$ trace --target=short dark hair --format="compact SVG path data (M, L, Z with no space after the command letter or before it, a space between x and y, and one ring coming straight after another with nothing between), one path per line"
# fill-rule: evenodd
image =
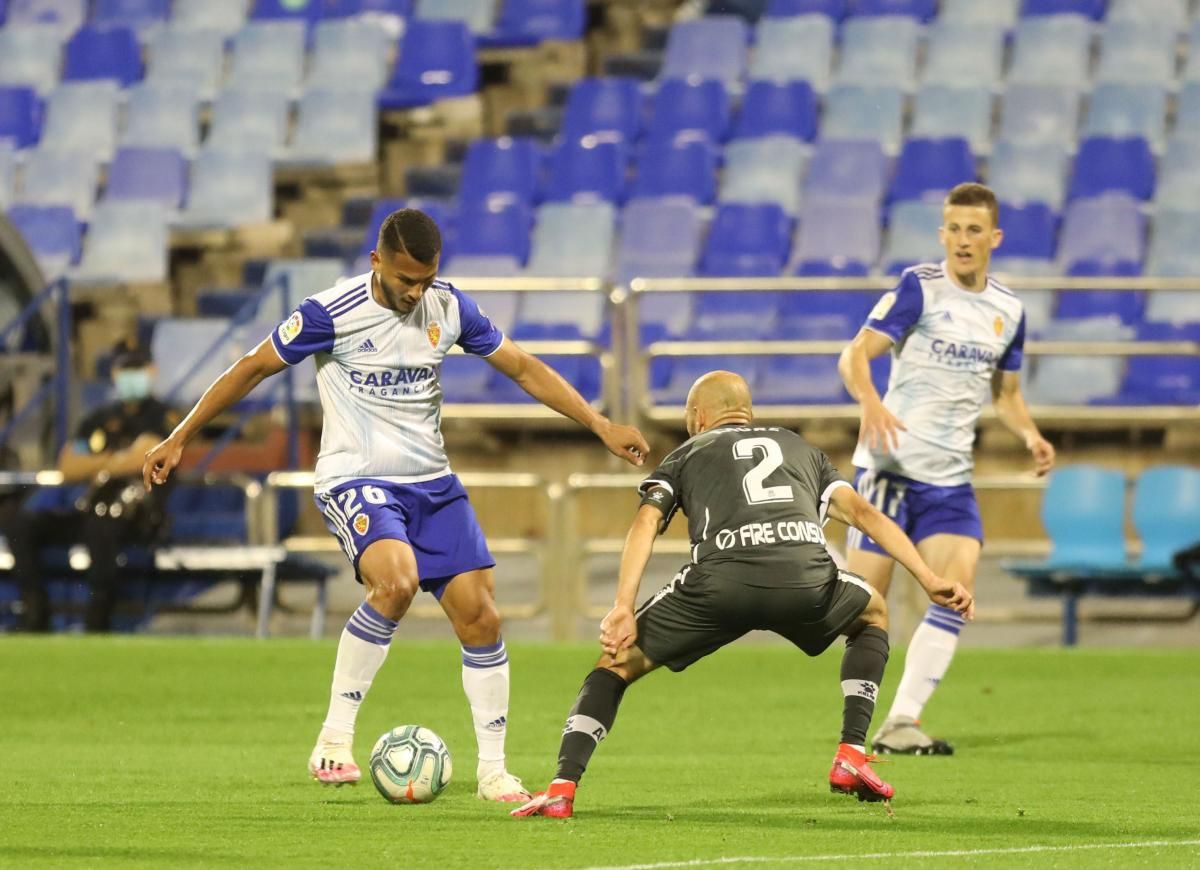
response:
M960 183L950 190L946 197L944 205L949 206L985 206L990 213L994 228L999 226L999 211L997 199L993 191L985 185L973 182Z
M407 254L422 264L431 264L441 251L442 243L440 231L435 221L422 211L406 207L392 213L384 220L378 235L377 248L381 251Z

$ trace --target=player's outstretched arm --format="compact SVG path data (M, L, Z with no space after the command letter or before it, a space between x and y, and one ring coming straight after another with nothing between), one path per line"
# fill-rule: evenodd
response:
M602 621L600 641L605 653L614 657L620 651L631 646L637 639L636 621L634 615L634 608L644 570L653 551L654 541L660 530L663 514L655 505L644 504L639 509L629 530L623 550L619 571L618 586L614 606Z
M167 438L145 454L142 470L144 485L147 491L155 484L163 484L180 461L184 447L211 420L244 397L264 379L287 367L273 346L271 339L267 338L252 351L246 354L212 383L197 403Z
M997 371L992 382L994 406L999 420L1007 429L1020 438L1034 458L1036 475L1041 476L1053 469L1056 456L1054 447L1042 436L1031 416L1021 390L1019 371Z
M598 412L560 375L539 359L525 351L506 337L499 349L485 359L493 366L510 378L536 400L583 426L596 434L613 454L636 466L641 466L650 448L641 433L635 427L615 424Z
M872 450L894 450L898 444L899 432L905 430L904 424L885 407L871 377L870 360L889 352L893 343L890 337L874 330L863 328L839 356L838 369L849 393L862 409L859 441Z
M891 556L909 570L922 586L931 601L964 614L968 620L974 617L974 599L961 584L948 581L936 575L923 559L907 535L890 519L849 486L840 486L831 493L827 515L858 529L871 537Z

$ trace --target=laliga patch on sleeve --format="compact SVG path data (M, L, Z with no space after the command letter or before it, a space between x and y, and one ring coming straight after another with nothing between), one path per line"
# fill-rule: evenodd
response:
M869 314L869 319L874 320L879 320L884 318L892 308L896 300L896 294L893 290L881 297Z
M296 311L279 327L278 332L280 340L283 345L288 345L300 334L303 328L303 318L301 312Z

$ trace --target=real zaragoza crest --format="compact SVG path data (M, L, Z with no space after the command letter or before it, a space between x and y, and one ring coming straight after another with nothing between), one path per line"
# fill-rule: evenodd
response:
M439 344L442 332L440 322L434 321L427 326L426 333L432 347L437 348Z

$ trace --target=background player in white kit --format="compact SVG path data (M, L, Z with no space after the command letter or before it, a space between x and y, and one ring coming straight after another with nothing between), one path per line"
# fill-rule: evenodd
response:
M312 777L325 784L355 783L362 777L351 753L357 711L386 656L398 624L419 588L435 594L462 644L462 675L479 745L478 796L501 801L528 800L528 791L505 769L504 752L509 693L509 666L494 598L493 560L463 487L449 467L439 426L442 396L438 375L441 360L454 344L483 358L544 404L593 431L613 453L639 467L649 448L636 428L611 424L553 370L506 339L469 297L437 278L442 239L435 223L421 211L403 209L386 218L371 256L372 270L307 298L273 333L216 380L167 439L147 453L143 473L146 487L164 482L181 459L183 448L207 422L249 393L262 380L315 353L324 424L316 472L316 501L366 589L366 599L350 618L340 638L328 712L308 765Z
M1013 293L986 275L991 253L1001 242L996 198L990 189L975 182L957 185L946 197L939 237L947 256L941 264L922 264L905 271L896 289L883 295L838 365L850 394L863 408L855 462L857 491L904 529L934 573L973 590L982 542L982 524L970 480L976 424L985 401L991 396L999 420L1025 443L1040 476L1052 469L1056 453L1034 424L1021 393L1020 375L1026 326L1022 304ZM922 732L918 718L949 666L964 622L958 613L932 603L908 646L903 676L888 716L872 742L875 751L950 755L953 747ZM848 535L849 568L886 596L895 563L875 542L852 529ZM882 400L872 383L868 361L890 351L894 358L888 389Z

